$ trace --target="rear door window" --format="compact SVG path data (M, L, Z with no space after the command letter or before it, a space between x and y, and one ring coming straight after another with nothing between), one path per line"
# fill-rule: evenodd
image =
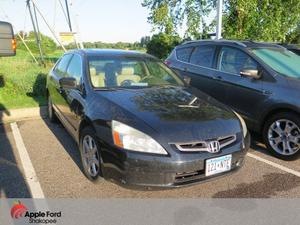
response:
M205 67L212 68L213 64L215 49L216 49L215 46L200 46L196 48L195 49L192 54L190 59L190 63L196 65Z
M256 62L248 55L242 51L238 49L229 47L223 47L220 52L220 55L218 65L218 69L221 71L233 74L240 75L241 70L246 69L250 69L257 70L258 66Z
M77 81L79 83L82 76L82 66L81 57L79 55L75 54L74 55L68 67L67 72L68 76L71 77L75 78Z
M176 53L178 61L179 60L185 62L189 62L190 57L193 50L193 47L187 47L183 48L177 49Z
M70 54L66 54L68 55L63 56L59 63L58 64L55 69L56 75L60 77L65 77L66 75L66 71L71 58L72 58L72 55Z

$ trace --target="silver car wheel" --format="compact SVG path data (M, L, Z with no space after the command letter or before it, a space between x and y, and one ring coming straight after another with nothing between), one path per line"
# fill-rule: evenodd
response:
M99 174L100 164L99 159L99 155L96 143L94 139L89 135L87 135L83 138L82 147L82 153L83 165L90 176L95 177Z
M269 143L274 150L278 153L282 155L293 155L300 150L300 130L298 126L293 122L289 120L285 119L280 119L271 124L271 125L268 130L268 139Z

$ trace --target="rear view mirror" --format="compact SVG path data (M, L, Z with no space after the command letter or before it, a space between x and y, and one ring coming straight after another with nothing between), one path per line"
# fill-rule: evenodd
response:
M77 88L77 82L75 78L71 77L64 77L60 79L59 82L60 86L65 89L73 89Z
M14 37L13 29L11 24L6 22L0 21L0 57L7 56L15 56L16 52L16 41Z
M247 77L251 77L255 79L260 79L261 75L260 75L258 70L252 69L243 69L242 71L241 69L240 75L243 76Z

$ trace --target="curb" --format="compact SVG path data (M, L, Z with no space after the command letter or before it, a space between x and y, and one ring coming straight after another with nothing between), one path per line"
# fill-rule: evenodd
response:
M0 111L0 124L7 123L24 120L39 118L43 118L46 117L47 113L47 106L43 106L41 107L30 108L18 109L6 110Z

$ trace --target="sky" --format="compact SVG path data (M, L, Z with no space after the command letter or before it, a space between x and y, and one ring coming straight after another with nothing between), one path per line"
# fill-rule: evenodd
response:
M79 31L79 37L83 42L92 41L98 41L114 43L119 41L126 42L131 42L140 41L141 37L151 35L151 26L147 21L148 13L149 13L148 9L141 6L142 0L69 0L70 4L71 17L73 24L73 30ZM32 26L28 10L26 8L26 0L0 0L0 20L5 20L10 22L13 24L15 31L23 30L28 31L32 30ZM37 6L46 18L47 21L56 33L69 31L67 23L59 3L59 0L35 0ZM39 18L39 24L41 32L52 37L51 33L41 18ZM60 0L64 4L64 0Z

